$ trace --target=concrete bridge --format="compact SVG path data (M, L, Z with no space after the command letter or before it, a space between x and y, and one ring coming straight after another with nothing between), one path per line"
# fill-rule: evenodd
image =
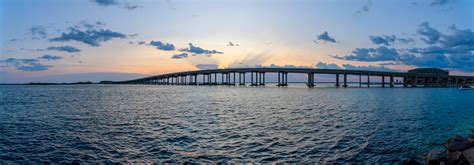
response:
M370 82L370 77L381 77L381 81L380 83L382 87L394 87L395 85L394 79L399 78L403 79L403 87L416 87L420 86L429 87L452 87L459 86L463 84L473 84L474 76L462 76L450 75L445 70L446 74L426 73L395 72L375 71L353 70L331 69L299 68L231 68L227 69L197 70L164 74L126 81L107 82L105 83L118 84L139 84L162 85L242 85L261 86L266 84L265 77L266 73L277 73L278 77L277 86L288 86L288 74L292 73L307 74L307 81L306 83L308 87L314 87L315 83L315 74L328 74L335 75L336 80L335 85L337 87L348 87L347 75L359 76L359 88L363 84L368 86L375 84ZM250 81L245 79L247 74L250 74ZM366 77L367 82L362 82L362 76ZM385 78L389 78L389 82L386 82ZM342 81L339 79L342 75Z

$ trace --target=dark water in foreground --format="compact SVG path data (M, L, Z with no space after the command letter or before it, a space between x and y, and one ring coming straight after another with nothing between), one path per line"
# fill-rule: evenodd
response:
M54 162L69 161L113 162L164 161L171 160L178 161L217 162L224 161L247 162L339 161L388 162L418 157L431 149L440 148L446 139L455 134L467 134L474 126L474 91L463 91L451 88L412 89L394 88L347 88L349 89L291 87L287 88L267 87L217 87L117 85L71 85L67 86L0 86L0 162L6 162L16 160L45 161Z

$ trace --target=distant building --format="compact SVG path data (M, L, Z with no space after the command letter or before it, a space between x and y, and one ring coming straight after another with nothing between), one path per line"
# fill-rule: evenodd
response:
M415 68L417 69L408 70L408 73L426 74L430 74L445 75L449 75L449 71L447 70L445 70L437 68Z

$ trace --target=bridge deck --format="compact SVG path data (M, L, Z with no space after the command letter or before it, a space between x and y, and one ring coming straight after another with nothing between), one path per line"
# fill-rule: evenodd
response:
M253 78L254 74L256 83L262 83L262 72L263 74L263 85L265 82L265 73L278 73L280 83L281 79L285 86L287 82L286 74L291 73L299 73L308 74L308 84L314 84L314 74L327 74L344 75L344 81L345 87L347 82L347 75L381 76L383 80L386 76L390 77L390 83L392 87L394 83L393 81L394 77L400 77L404 79L404 81L413 81L411 86L416 86L418 79L424 79L425 82L432 83L437 80L438 85L441 80L454 81L456 84L461 83L472 83L474 76L444 75L401 72L375 71L355 70L333 69L300 68L230 68L226 69L222 69L200 70L188 71L171 73L152 76L127 81L113 82L118 84L125 83L147 83L147 81L152 81L173 78L178 82L184 81L186 85L186 76L194 76L194 82L192 79L193 84L197 84L197 75L203 75L203 81L205 81L204 77L208 76L208 84L217 84L216 77L212 83L210 74L221 74L226 75L226 84L230 84L230 77L226 74L233 73L234 75L234 85L235 83L235 74L239 72L239 83L242 84L240 74L252 73L252 85L254 80ZM339 76L337 76L337 86L339 86ZM184 80L180 80L177 78L182 78L184 76ZM224 85L224 80L220 83ZM244 85L245 83L245 75L244 77Z

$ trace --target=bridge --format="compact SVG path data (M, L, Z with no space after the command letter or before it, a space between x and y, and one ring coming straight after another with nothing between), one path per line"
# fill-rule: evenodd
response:
M371 86L370 77L381 77L381 86L395 87L395 78L399 78L403 79L403 87L416 87L420 86L429 87L454 87L466 84L473 84L474 76L461 76L451 75L446 71L433 68L436 72L439 70L446 74L440 74L432 71L428 72L420 71L422 72L399 72L377 71L351 70L339 69L294 68L230 68L226 69L218 69L202 70L188 71L164 74L124 81L104 82L111 84L139 84L162 85L241 85L262 86L266 84L265 77L266 73L277 73L278 77L277 86L288 86L288 74L291 73L307 74L307 87L315 87L315 74L326 74L335 75L335 87L348 87L347 75L359 76L359 87L363 85ZM250 81L246 80L246 74L250 74ZM362 76L366 77L367 82L362 82ZM385 78L389 78L389 82L386 82ZM342 82L339 80L342 75Z

